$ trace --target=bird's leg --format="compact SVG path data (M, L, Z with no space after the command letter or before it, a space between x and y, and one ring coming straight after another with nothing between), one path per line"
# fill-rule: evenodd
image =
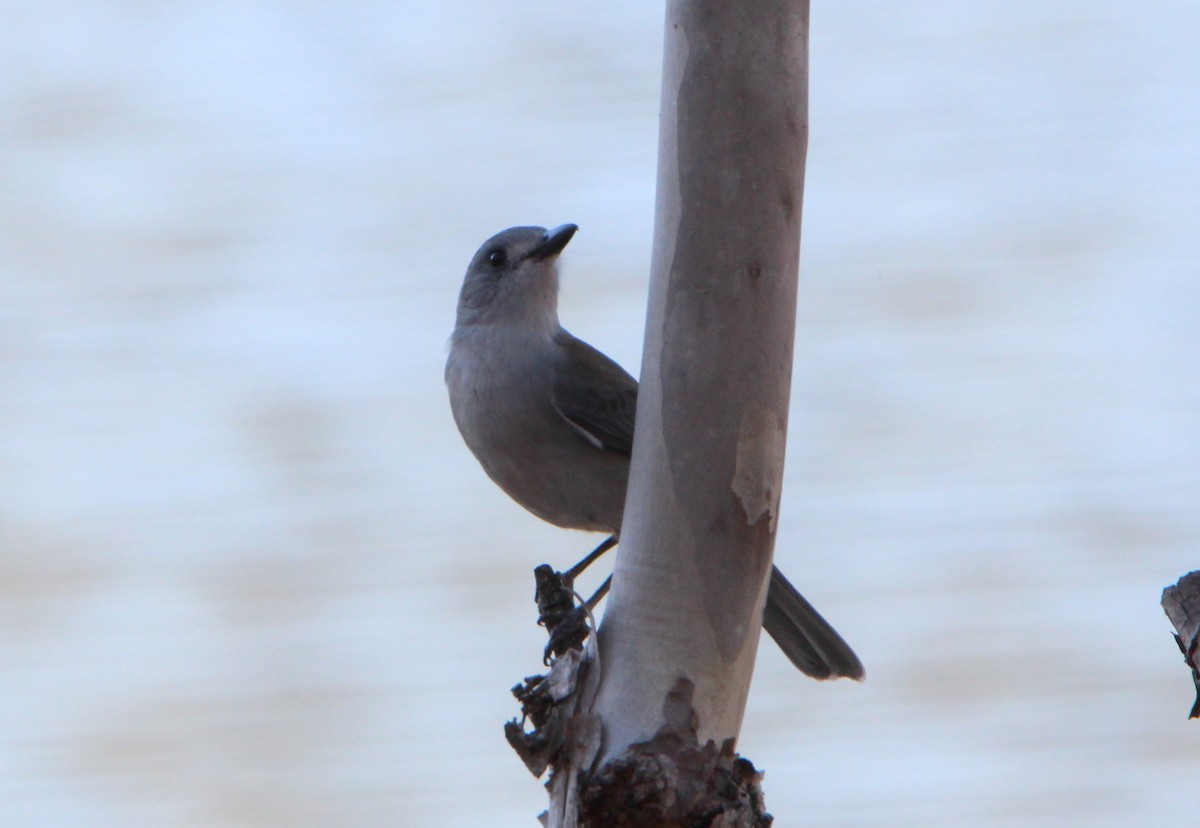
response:
M547 628L549 640L544 654L548 660L551 654L560 655L571 649L581 649L589 630L588 622L591 612L607 593L611 583L610 576L587 601L583 601L579 607L575 607L574 579L592 563L619 542L615 535L607 538L579 562L565 572L556 572L549 565L543 564L535 569L536 592L535 597L539 611L538 623Z
M617 536L611 535L602 542L590 553L563 574L569 583L573 583L574 578L580 574L597 559L618 543Z
M585 602L584 606L589 612L594 610L597 604L606 596L610 589L613 576L609 575L591 597Z

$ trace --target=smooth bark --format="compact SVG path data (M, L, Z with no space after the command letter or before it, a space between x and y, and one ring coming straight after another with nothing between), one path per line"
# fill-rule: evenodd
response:
M651 282L631 473L613 580L596 647L562 666L543 684L553 703L544 740L522 754L540 768L544 754L554 768L545 823L550 828L585 826L769 825L755 768L734 753L753 670L779 511L791 379L807 125L807 0L760 0L748 4L713 0L667 0L657 202ZM561 700L548 687L566 688Z
M807 2L788 0L742 3L713 0L670 0L667 11L654 252L631 477L612 589L600 631L601 683L595 709L604 725L603 761L655 736L667 722L668 697L681 680L689 682L698 740L731 749L737 740L754 663L779 509L791 380L807 123Z

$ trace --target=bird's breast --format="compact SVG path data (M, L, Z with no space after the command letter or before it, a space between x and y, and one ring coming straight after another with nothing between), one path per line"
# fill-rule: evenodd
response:
M517 502L544 520L564 527L613 532L619 528L628 471L628 459L596 448L575 432L552 406L554 369L552 342L515 341L511 338L476 336L453 340L445 374L454 417L464 440L490 477Z

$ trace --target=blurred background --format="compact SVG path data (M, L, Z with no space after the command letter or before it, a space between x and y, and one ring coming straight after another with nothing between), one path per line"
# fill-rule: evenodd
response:
M563 324L638 373L653 210L662 25L660 4L443 3L49 2L0 6L0 823L6 826L257 826L532 825L546 798L501 737L512 683L540 669L530 570L537 562L572 563L598 539L541 525L491 485L461 442L446 405L441 373L461 275L478 244L506 225L575 222L583 228L564 256ZM764 770L768 805L781 826L1107 826L1188 824L1194 820L1200 724L1185 720L1194 694L1159 604L1160 589L1200 562L1200 4L933 1L814 4L811 128L794 395L777 561L857 648L869 670L864 686L803 680L765 637L740 749Z

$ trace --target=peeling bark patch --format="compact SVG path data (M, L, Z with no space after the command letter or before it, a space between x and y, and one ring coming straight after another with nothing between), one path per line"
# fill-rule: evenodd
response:
M731 489L740 501L749 525L753 526L766 514L770 513L770 532L775 532L777 522L786 438L786 434L775 412L764 407L752 407L744 413L739 429L735 469Z
M731 739L718 748L711 739L702 747L697 740L697 716L692 705L694 684L682 676L663 702L664 725L651 740L631 745L629 749L600 768L585 784L580 797L580 825L584 828L770 828L774 818L766 812L760 785L762 776L749 761L735 755Z
M656 737L669 733L681 741L694 743L698 741L697 737L698 719L693 707L694 683L686 677L680 677L664 699L662 711L665 724Z

